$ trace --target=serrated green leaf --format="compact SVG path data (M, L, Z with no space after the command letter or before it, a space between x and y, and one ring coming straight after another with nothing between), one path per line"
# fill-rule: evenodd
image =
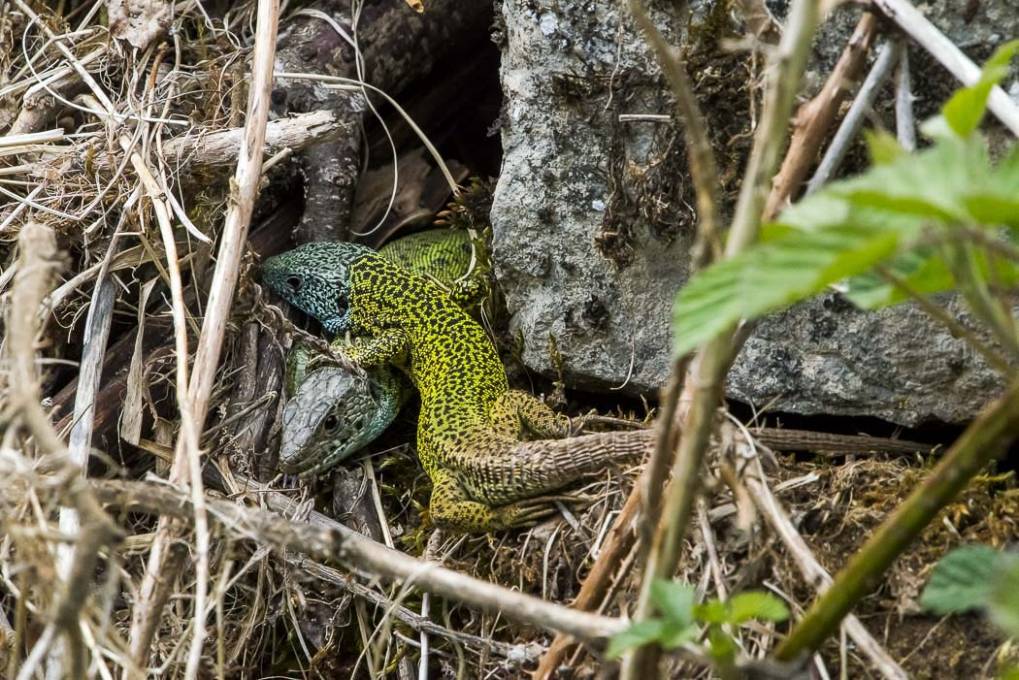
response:
M979 79L974 85L958 90L943 107L942 114L945 120L954 132L961 137L967 137L979 126L985 114L989 95L993 87L1008 75L1008 65L1019 49L1019 40L1014 40L999 47L984 66Z
M729 622L735 625L754 619L778 622L788 619L790 614L788 607L781 599L770 593L762 591L747 591L735 595L728 600Z
M992 590L992 580L1000 553L989 546L973 545L958 548L949 553L935 566L930 579L921 596L920 603L923 608L937 614L957 613L982 608L987 604Z
M1007 156L992 169L989 175L980 182L969 187L963 192L962 200L967 209L977 222L987 225L1002 225L1019 229L1019 145L1015 145Z
M1005 552L998 555L993 576L991 594L987 607L991 620L1010 637L1019 637L1019 554Z
M847 277L859 274L896 254L902 243L918 232L921 223L915 222L910 230L885 230L884 225L858 224L805 233L794 233L751 249L700 272L679 292L674 309L674 338L676 353L683 354L711 339L743 318L752 319L804 299Z
M654 642L658 642L666 630L666 622L661 619L651 619L635 623L625 630L612 637L608 645L605 653L608 658L613 659L618 658L628 650Z
M662 579L656 579L651 585L651 598L657 609L663 614L667 621L685 627L692 623L696 594L693 588L688 585L679 582Z
M855 208L870 207L884 212L927 219L943 223L968 222L972 220L962 199L968 190L984 186L991 171L986 149L981 140L975 138L968 140L947 140L916 154L904 155L894 162L874 167L863 175L830 185L828 190L832 195L844 198Z
M864 137L867 144L872 163L877 166L894 162L907 153L895 136L884 130L864 130Z

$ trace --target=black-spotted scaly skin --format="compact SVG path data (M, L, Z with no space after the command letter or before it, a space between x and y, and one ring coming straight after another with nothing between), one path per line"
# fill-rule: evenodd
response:
M388 243L378 251L379 255L399 266L426 278L431 278L443 288L458 305L469 311L479 307L489 295L491 268L486 240L483 235L475 235L465 229L430 229L402 237Z
M361 366L370 367L401 358L422 397L417 440L418 455L434 486L429 512L435 525L467 532L485 532L532 522L550 511L537 497L576 481L579 475L599 469L610 461L644 453L647 442L631 438L606 448L603 434L567 440L520 443L520 426L558 434L566 431L569 423L531 395L510 392L504 368L484 330L437 283L416 275L359 246L343 243L309 244L266 261L266 282L288 301L315 317L331 332L350 332L367 339L347 350L348 359ZM510 433L517 422L518 432Z

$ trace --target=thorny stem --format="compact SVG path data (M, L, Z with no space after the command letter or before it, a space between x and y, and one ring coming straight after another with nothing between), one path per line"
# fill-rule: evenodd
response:
M635 620L645 620L653 614L649 588L655 579L672 578L699 487L701 467L714 421L714 414L722 394L724 376L734 354L732 350L734 327L719 335L703 349L694 362L685 392L693 391L694 400L682 427L683 434L662 508L661 519L645 570ZM728 258L742 251L756 240L769 187L785 143L788 121L819 15L818 0L798 0L791 8L786 31L776 53L777 61L773 66L765 98L761 122L756 134L725 252ZM656 676L659 651L655 646L647 646L630 653L624 663L622 678L628 680Z
M720 182L718 177L716 160L710 142L706 120L694 94L685 65L649 18L640 0L629 0L630 10L654 52L672 90L680 116L684 124L684 134L690 171L695 187L698 219L696 240L693 247L692 270L700 269L719 257L721 252L719 229ZM643 520L640 524L641 558L645 558L653 540L653 518L657 516L663 483L676 446L676 415L688 362L682 359L673 361L672 373L665 390L658 420L655 447L642 478L643 505Z
M775 652L776 659L791 661L818 649L825 639L835 632L843 618L857 602L875 587L883 574L906 548L919 537L924 529L986 465L1003 453L1009 443L1019 435L1019 379L1015 379L1003 397L987 406L982 413L953 445L928 477L871 536L836 577L831 587L817 599Z
M680 116L684 123L684 138L696 195L698 218L697 235L693 250L692 269L701 268L717 258L721 249L718 208L720 204L717 164L710 142L706 120L695 96L684 64L651 21L639 0L629 0L630 10L654 52L672 90ZM652 544L654 525L664 480L676 445L678 420L677 408L689 362L681 358L674 361L668 384L664 388L657 423L655 447L635 489L620 515L620 520L633 515L639 503L641 519L639 523L640 545L643 559ZM583 585L573 606L581 607L594 606L612 571L603 564L594 567ZM567 638L559 634L542 658L535 675L537 679L549 677L569 647ZM607 554L624 553L631 543L615 529L603 548Z

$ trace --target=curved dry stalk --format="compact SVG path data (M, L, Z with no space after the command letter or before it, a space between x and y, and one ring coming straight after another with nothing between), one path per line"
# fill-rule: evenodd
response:
M80 466L71 461L67 450L41 407L38 375L36 371L35 342L40 325L37 309L50 290L59 261L54 230L40 223L30 222L22 228L19 238L20 260L11 295L10 313L7 321L12 380L10 386L13 407L34 437L38 447L52 458L59 460L70 486L67 494L81 522L70 557L62 560L67 566L61 573L60 590L52 605L52 614L44 635L37 640L18 676L32 677L36 666L49 654L48 677L59 677L66 672L72 677L81 677L84 667L84 651L80 636L79 615L92 588L91 583L101 550L119 538L119 530L82 487ZM63 633L70 662L66 670L63 665L63 653L55 654L61 647L58 635Z
M181 480L189 476L196 502L193 507L201 516L203 502L198 445L199 433L205 420L230 311L261 173L279 14L279 0L260 0L258 4L252 82L244 135L233 183L235 193L225 220L208 303L186 397L184 396L182 374L179 368L179 406L182 418L182 429L170 474L170 479ZM156 597L158 578L175 532L173 524L161 517L152 546L133 616L131 629L132 653L136 663L143 665L148 652L148 644L162 608ZM205 607L196 607L196 624L186 671L187 677L196 677L203 639ZM198 561L208 560L208 532L199 532ZM180 305L175 303L175 327L179 320ZM199 579L199 589L208 586L204 579ZM178 337L185 332L182 325L177 327ZM178 339L178 353L182 347Z

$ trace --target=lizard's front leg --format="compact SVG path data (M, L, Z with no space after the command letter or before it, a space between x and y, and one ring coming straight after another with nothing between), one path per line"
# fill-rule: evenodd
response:
M333 342L332 347L341 351L352 363L366 368L391 362L406 351L408 347L407 337L401 329L391 329L362 341L356 341L350 345L337 346L337 341Z

